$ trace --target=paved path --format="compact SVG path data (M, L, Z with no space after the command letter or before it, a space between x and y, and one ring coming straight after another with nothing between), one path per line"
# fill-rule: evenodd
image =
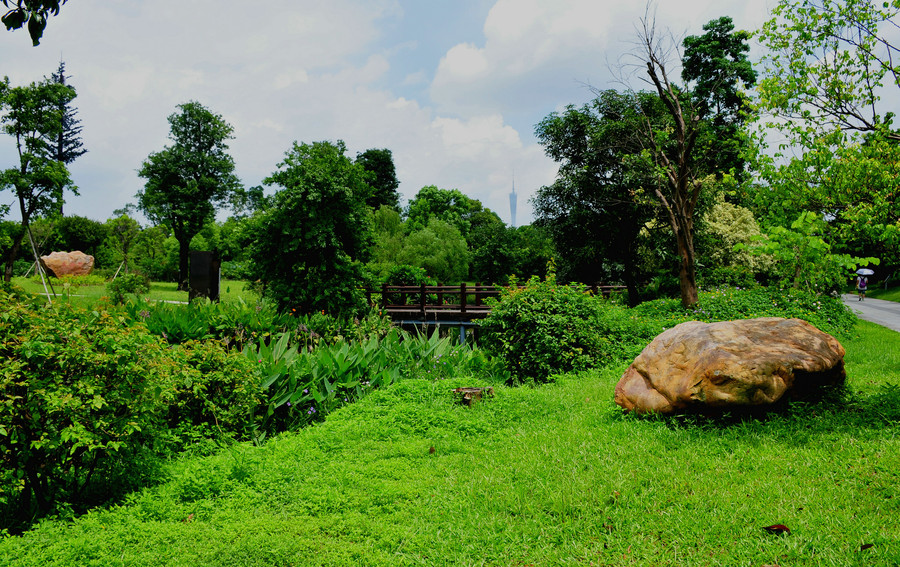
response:
M857 295L853 294L844 294L842 297L843 302L862 319L868 321L878 324L898 332L900 332L900 302L896 302L869 298L859 301Z

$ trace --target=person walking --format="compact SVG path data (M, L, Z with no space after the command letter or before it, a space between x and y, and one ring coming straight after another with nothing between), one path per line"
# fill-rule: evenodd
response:
M858 301L864 301L867 287L867 277L863 275L859 275L857 281Z

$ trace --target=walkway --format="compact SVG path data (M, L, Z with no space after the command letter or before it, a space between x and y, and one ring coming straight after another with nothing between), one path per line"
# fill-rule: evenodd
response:
M845 304L862 319L868 321L878 324L895 331L900 332L900 302L889 301L870 298L860 301L855 294L843 294L842 299Z

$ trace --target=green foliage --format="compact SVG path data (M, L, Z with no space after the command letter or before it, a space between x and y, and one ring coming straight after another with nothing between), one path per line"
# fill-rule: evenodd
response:
M355 162L372 175L369 184L373 189L371 196L367 200L367 205L375 210L383 206L399 212L399 196L398 189L399 185L392 156L392 152L388 149L370 149L357 155Z
M68 0L0 0L5 7L9 8L12 2L13 7L2 16L2 22L8 30L15 30L23 27L27 24L29 34L34 46L38 46L47 24L47 18L51 15L58 15L61 5L65 4Z
M173 385L173 390L167 401L168 405L166 419L168 426L178 438L180 447L201 439L235 438L239 440L249 440L256 428L255 415L264 402L255 367L249 360L238 352L227 351L221 344L214 341L188 341L169 351L172 360L181 366L181 376Z
M3 132L14 138L19 162L15 167L0 171L0 190L11 189L18 202L23 230L14 235L12 245L7 253L4 280L9 281L22 239L32 217L43 213L52 214L60 209L64 190L69 189L77 195L77 188L73 185L67 167L53 157L53 149L46 139L55 139L62 130L63 105L75 97L75 89L47 80L22 87L8 87L8 78L0 82L0 112L0 122Z
M581 370L624 357L636 355L652 334L630 320L626 310L618 306L608 305L578 284L559 285L551 271L543 281L533 276L524 287L511 286L502 290L499 300L492 300L492 312L481 324L483 333L480 345L490 354L503 360L510 375L517 382L549 382L556 374Z
M552 113L537 125L536 133L548 156L561 164L554 184L539 189L534 201L537 224L548 232L561 256L565 275L575 281L596 282L625 281L629 289L630 303L638 303L638 241L644 227L656 214L651 187L655 186L654 169L642 156L645 144L640 135L646 121L661 125L668 120L657 96L647 93L622 93L608 89L580 109L570 105L563 113Z
M735 31L732 18L725 16L704 24L703 28L706 33L700 36L689 36L684 39L684 54L682 58L682 78L690 88L692 97L699 107L699 116L706 121L712 135L704 137L704 146L698 154L707 171L738 174L744 171L746 159L745 152L747 138L741 131L750 108L747 98L740 89L750 89L755 85L757 74L748 58L750 33L745 31Z
M268 401L268 408L261 426L260 436L268 432L295 428L320 420L339 407L358 400L374 390L386 387L403 378L413 377L438 380L481 374L503 373L482 352L463 345L455 345L449 337L441 338L435 333L427 337L393 329L383 336L350 342L343 341L309 350L306 345L295 343L287 332L270 343L262 341L258 345L247 345L244 355L257 366Z
M774 272L779 283L784 287L790 286L813 293L828 293L841 290L845 286L847 278L860 266L881 263L878 258L859 258L844 254L835 254L822 236L827 224L817 214L812 212L804 212L792 223L790 229L778 226L770 228L766 238L757 237L757 245L748 247L742 244L737 245L738 252L748 249L755 253L769 255L775 259Z
M433 185L422 188L409 203L405 212L409 232L420 230L428 227L431 221L435 219L445 222L456 228L463 237L467 239L472 225L472 219L474 215L485 210L480 201L472 199L456 189L441 189Z
M371 192L366 171L347 157L345 143L332 143L294 144L277 171L265 180L265 184L278 184L281 188L274 194L272 206L262 213L255 227L252 255L256 275L265 283L265 294L275 302L279 309L307 313L325 310L331 314L349 316L360 313L365 309L363 264L368 258L372 242L372 216L365 202Z
M146 276L135 273L125 273L118 276L107 284L107 288L109 292L112 303L118 305L125 303L128 295L133 295L138 296L150 292L150 281Z
M634 317L653 326L658 332L689 320L698 320L708 322L767 317L799 318L807 321L821 330L837 337L848 337L857 320L856 316L844 306L840 299L792 288L786 289L756 287L751 289L723 287L701 293L696 308L685 310L677 300L663 299L645 302L631 310Z
M890 130L894 112L879 113L879 102L887 85L897 86L898 71L893 62L897 55L897 48L892 42L896 16L900 13L898 2L872 2L868 0L780 0L771 10L772 17L757 34L761 42L769 50L764 58L764 76L759 85L760 105L773 119L770 125L789 133L792 143L812 148L820 138L837 130L884 133L897 141L898 135Z
M62 305L55 310L30 307L3 293L0 302L0 355L5 362L0 366L0 462L3 470L13 471L12 484L3 487L5 522L27 522L50 511L61 502L79 503L95 472L111 462L139 458L142 447L153 444L158 419L163 409L161 397L176 369L170 366L159 340L140 329L126 326L123 319L107 312L78 310Z
M241 190L241 183L234 173L234 159L229 155L227 141L232 138L233 127L219 115L212 112L198 102L193 101L178 105L179 111L168 116L172 145L152 154L144 161L138 175L146 180L145 187L137 195L139 209L155 224L165 224L170 227L179 245L178 279L180 286L188 280L189 246L192 238L208 223L213 220L216 207L227 203L234 193Z
M430 277L445 283L457 283L465 280L468 274L468 264L469 256L466 241L457 229L449 223L433 217L424 228L412 232L404 241L403 246L396 258L397 263L422 267Z

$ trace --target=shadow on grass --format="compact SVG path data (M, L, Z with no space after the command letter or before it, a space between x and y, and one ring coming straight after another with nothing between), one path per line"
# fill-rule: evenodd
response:
M637 414L633 412L614 411L614 419L660 422L673 429L722 430L750 424L766 425L771 423L770 433L790 435L800 429L808 431L835 431L847 428L862 429L880 429L900 427L900 385L883 384L872 394L853 393L847 386L837 386L822 390L816 396L808 396L802 399L783 399L776 403L766 406L749 406L726 408L708 408L692 410L669 415L655 414Z

